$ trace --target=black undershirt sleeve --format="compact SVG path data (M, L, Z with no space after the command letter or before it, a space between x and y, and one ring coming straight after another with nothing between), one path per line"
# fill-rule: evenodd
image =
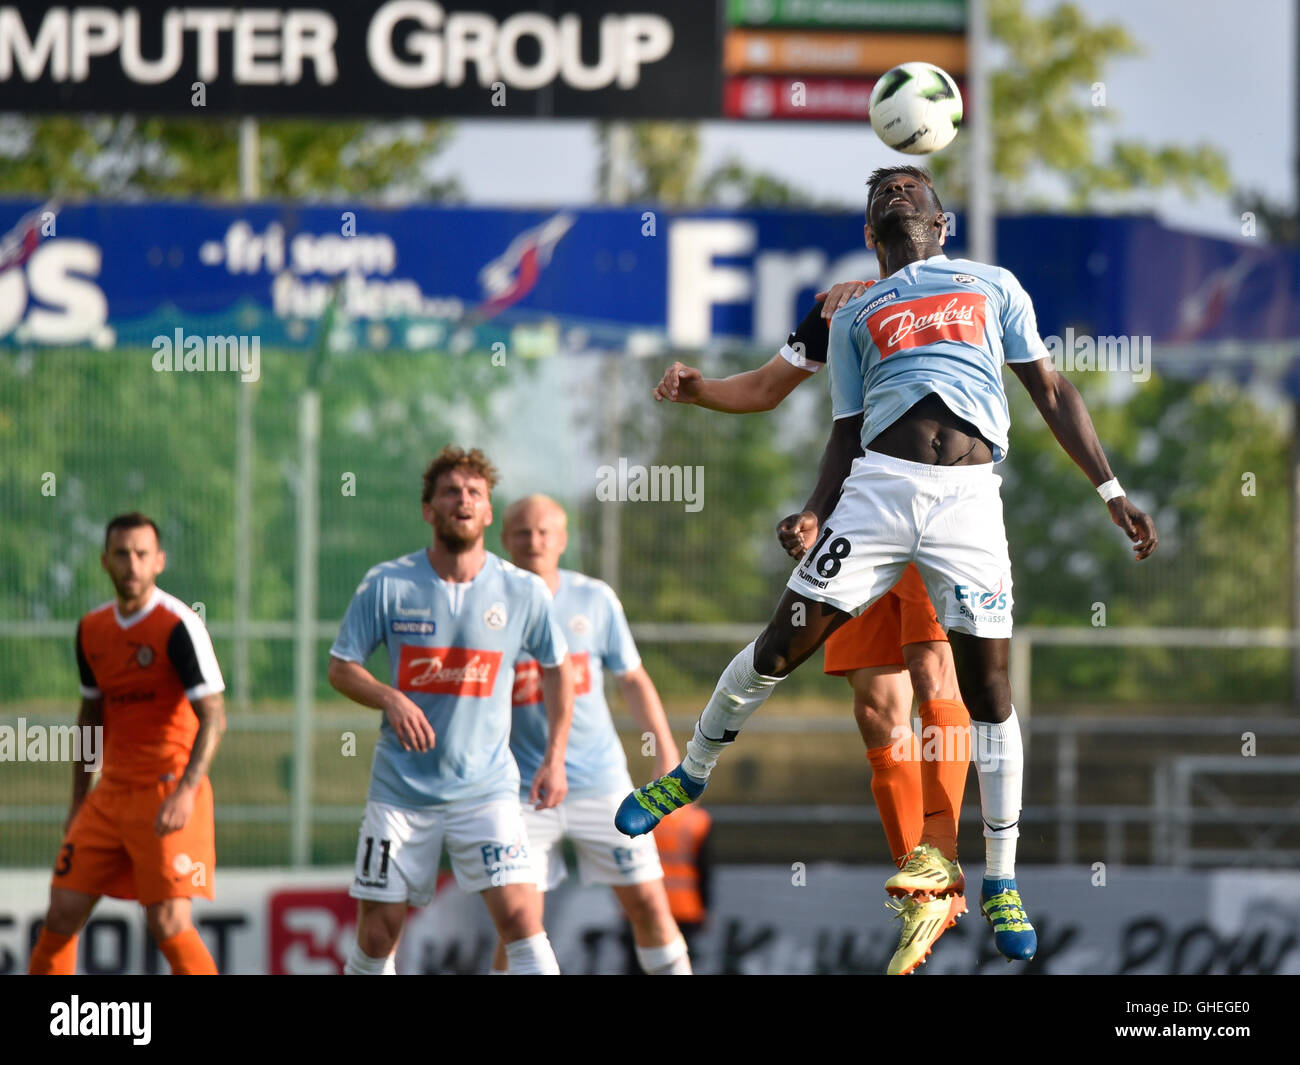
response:
M823 301L819 301L811 309L794 332L790 333L786 343L793 349L802 352L805 359L811 363L826 364L829 335L828 323L821 316Z
M184 689L189 690L205 683L207 679L203 674L193 642L183 621L178 620L170 633L167 644L168 658L176 672Z
M75 644L75 653L82 686L86 688L98 689L99 686L83 650L81 637L83 632L79 621L76 633Z

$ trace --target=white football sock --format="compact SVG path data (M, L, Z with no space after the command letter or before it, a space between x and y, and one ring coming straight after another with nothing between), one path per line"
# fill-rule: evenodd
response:
M529 937L505 944L509 975L560 975L560 970L547 935L544 931Z
M686 942L680 937L666 945L655 947L635 946L635 952L642 970L649 975L693 975Z
M971 721L973 755L976 765L980 789L986 851L985 877L991 879L1011 878L1015 876L1016 841L1019 835L1018 824L1022 806L1023 748L1019 723L1013 707L1009 717L1001 723Z
M724 746L733 740L750 715L765 702L780 679L759 675L754 668L754 643L750 642L732 661L724 671L688 742L683 768L688 775L698 780L707 781Z
M354 944L350 955L345 965L344 971L345 975L395 975L395 967L389 972L388 967L393 955L377 958L373 958L364 953L358 944Z

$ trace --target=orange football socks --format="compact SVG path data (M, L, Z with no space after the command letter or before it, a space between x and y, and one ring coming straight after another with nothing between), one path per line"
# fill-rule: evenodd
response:
M196 929L191 927L158 943L158 947L170 964L173 975L217 975L218 971L212 958Z
M77 935L58 935L43 927L30 957L28 973L32 975L74 975L76 966L76 957Z
M970 719L964 704L956 700L933 699L922 703L919 708L922 730L920 770L924 823L919 842L934 845L948 860L955 860L958 823L970 762Z
M866 755L872 768L871 788L894 861L900 866L912 849L920 840L923 824L922 787L920 747L915 737L909 734L907 742L867 749Z

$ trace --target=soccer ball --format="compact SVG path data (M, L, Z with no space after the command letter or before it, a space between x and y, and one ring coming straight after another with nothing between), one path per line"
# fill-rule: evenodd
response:
M901 64L881 76L874 87L869 102L870 121L874 131L885 144L898 151L910 154L928 154L944 148L954 139L962 118L963 108L961 95L952 77L939 67L920 61Z

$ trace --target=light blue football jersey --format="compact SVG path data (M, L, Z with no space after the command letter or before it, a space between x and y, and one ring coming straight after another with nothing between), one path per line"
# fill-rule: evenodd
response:
M604 670L621 675L639 666L640 659L621 604L612 589L602 581L564 569L559 571L560 584L554 598L554 612L569 645L575 684L574 715L568 741L565 765L570 797L579 798L606 794L627 787L627 767L625 754L613 723L604 692ZM545 754L547 723L537 661L525 659L517 663L514 696L514 714L510 746L520 770L521 792L525 797Z
M432 568L425 549L373 567L357 587L330 655L363 664L382 642L387 646L392 684L422 709L435 733L436 744L430 752L405 751L384 714L372 764L369 799L414 809L456 801L516 797L519 785L518 770L509 750L514 662L525 652L548 666L559 666L568 650L564 635L554 617L551 593L540 578L488 552L484 566L471 582L444 582Z
M934 392L954 414L973 424L993 446L994 462L1000 462L1008 451L1009 413L1002 375L1002 364L1033 361L1050 355L1039 334L1031 301L1013 274L1003 268L939 255L911 264L879 282L837 311L832 320L828 357L834 419L865 413L862 438L863 447L924 397Z

